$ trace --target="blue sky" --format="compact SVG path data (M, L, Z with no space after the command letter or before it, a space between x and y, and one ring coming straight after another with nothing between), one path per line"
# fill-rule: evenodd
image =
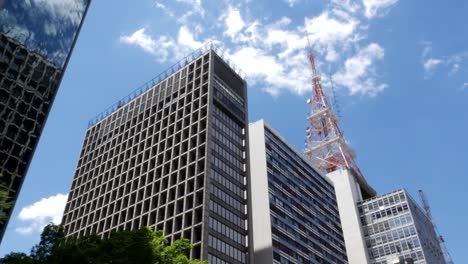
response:
M186 0L134 1L108 1L93 1L29 171L0 249L0 256L12 251L27 251L39 240L40 228L49 221L59 221L72 180L88 121L93 117L169 66L184 54L211 41L223 47L227 56L246 73L249 86L250 121L264 118L299 150L303 148L308 108L306 101L310 95L309 70L306 54L306 31L315 52L326 88L333 79L341 116L341 126L347 139L358 155L357 161L368 180L380 194L405 187L417 198L417 189L424 189L430 201L434 217L456 263L468 263L466 248L467 225L466 194L468 183L466 165L468 142L468 55L466 21L468 1L340 0L281 0L229 1Z

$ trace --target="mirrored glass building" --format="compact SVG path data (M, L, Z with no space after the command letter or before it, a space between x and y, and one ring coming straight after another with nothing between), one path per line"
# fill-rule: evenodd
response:
M12 206L5 210L6 219L0 221L0 239L2 238L29 166L31 160L58 88L90 2L89 0L44 1L34 0L0 0L0 184L8 193Z

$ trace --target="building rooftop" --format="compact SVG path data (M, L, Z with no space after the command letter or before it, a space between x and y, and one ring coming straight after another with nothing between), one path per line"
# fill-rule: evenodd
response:
M245 79L245 73L229 59L227 53L219 46L213 43L208 43L200 48L185 56L150 80L141 85L129 94L112 105L91 119L88 123L88 128L93 126L117 110L122 106L128 103L161 82L171 75L175 73L185 66L191 63L205 53L209 51L213 51L237 73L241 78Z

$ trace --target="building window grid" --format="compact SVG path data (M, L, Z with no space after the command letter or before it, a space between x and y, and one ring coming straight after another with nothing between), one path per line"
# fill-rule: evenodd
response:
M324 190L325 195L327 195L334 200L333 195L327 193L331 190L334 191L333 185L323 177L320 176L307 162L302 159L302 154L296 152L292 150L280 139L270 131L267 128L265 131L265 139L266 143L271 143L284 158L293 163L298 162L297 166L301 173L306 173L303 171L307 170L307 174L313 175L315 177L320 188Z
M88 130L87 137L84 145L87 145L82 153L77 170L77 176L74 181L69 201L67 204L68 210L65 217L66 225L67 230L73 235L83 235L97 229L96 226L103 226L104 220L109 228L103 228L102 231L104 233L108 230L112 230L114 226L108 224L116 218L120 217L123 212L130 211L126 209L121 211L114 208L115 212L99 222L92 225L88 224L101 217L98 213L99 211L103 217L105 210L111 210L107 207L103 206L90 210L90 203L81 204L81 201L87 201L83 197L101 192L101 194L94 199L101 199L106 196L108 197L110 193L129 183L125 182L119 186L114 186L104 183L107 181L103 180L101 185L97 185L96 179L92 179L92 176L104 176L102 175L116 169L116 160L114 159L106 163L105 173L102 167L94 170L90 170L91 164L96 163L99 158L103 158L108 153L116 149L116 139L121 138L125 133L147 121L155 115L162 114L165 109L169 107L164 108L152 113L152 115L140 120L132 126L128 126L129 120L124 124L128 128L124 130L120 128L115 128L115 130L120 129L120 132L117 132L113 138L100 142L100 147L97 146L96 141L103 137L103 135L111 129L115 123L108 124L109 119L114 121L112 122L121 122L121 119L131 118L131 112L129 112L127 116L121 116L121 118L115 118L115 113L101 122L101 124L106 124L103 129L98 126L94 126ZM157 211L166 206L162 205L149 213L142 216L137 219L127 215L128 221L121 223L119 218L120 225L117 228L121 228L124 226L128 226L128 223L141 223L141 219L146 218L152 213ZM194 100L191 106L193 106L202 103L207 104L207 90L205 87L204 92L205 96L200 99L200 86L192 92ZM148 145L138 150L134 148L132 150L132 155L128 156L126 161L136 157L148 149ZM122 201L128 198L151 185L150 183L142 188L134 191L123 197L118 201ZM178 120L189 117L194 117L189 108L186 107L181 110L185 111L185 116L180 116ZM138 138L141 134L136 134L135 136L121 143L117 146L119 147L128 142L130 146L130 142ZM197 162L203 162L204 158L194 161L186 166L185 169ZM167 118L156 122L156 127L167 120ZM195 174L193 177L180 183L185 184L191 179L198 178ZM91 211L86 214L83 214L83 208L89 208L85 211ZM174 218L166 219L169 222L179 216L175 214ZM206 119L200 121L196 124L206 123ZM199 111L199 113L204 111L206 116L206 107ZM71 218L72 217L77 220L70 223ZM158 102L163 102L164 98L160 98ZM121 115L124 111L119 111L117 115ZM167 164L166 163L159 166L160 169ZM193 212L198 208L195 208L188 212ZM206 128L199 133L206 132ZM142 206L143 202L142 202L137 205ZM148 142L139 142L144 144ZM152 171L155 171L159 168L156 168ZM157 195L161 197L162 193ZM77 214L82 215L79 218ZM149 98L147 102L151 102ZM189 142L187 138L185 142ZM189 98L188 95L184 98ZM163 132L159 131L160 135ZM87 221L82 221L87 218ZM121 173L124 175L125 171ZM89 191L84 192L85 189Z
M302 159L302 157L292 151L278 138L274 135L268 130L265 130L265 139L266 143L267 153L276 153L281 156L281 158L290 163L295 164L294 168L297 168L298 174L302 175L306 174L311 175L317 180L309 183L316 189L321 190L316 192L315 191L315 196L324 198L326 200L332 201L332 203L336 203L336 199L332 195L334 192L334 188L331 183L326 180L315 171L306 163Z
M290 260L282 258L283 262L274 262L277 263L296 263L303 258L296 255L296 244L300 242L303 248L302 252L315 252L310 254L317 257L317 263L326 260L320 258L326 258L328 262L339 263L346 263L346 256L343 241L343 237L339 235L341 229L336 202L331 196L334 192L333 188L329 183L325 181L315 172L309 172L307 165L303 164L299 165L295 160L299 160L299 158L294 159L295 154L287 150L286 146L279 147L280 139L273 137L272 133L265 129L266 142L267 154L271 156L275 153L282 157L273 167L269 166L268 171L268 175L270 190L270 206L272 206L271 216L273 222L271 226L277 230L283 230L282 233L292 236L290 240L293 244L290 245L293 249L289 255L285 252L281 251L282 254L286 254ZM304 210L295 207L292 203L293 199L298 204L304 204L309 207L314 209L309 211L315 215L315 221L308 219L312 226L299 226L300 221L296 219L300 215L303 217ZM290 198L295 196L320 197L315 203L300 201ZM315 181L313 186L307 183L298 175L312 175ZM299 241L299 234L306 232L301 237L307 237L306 242ZM301 170L295 172L289 169L289 167L297 167L301 165ZM288 212L281 209L281 205L286 206L287 203L291 210ZM336 222L334 231L330 232L330 222ZM282 185L287 186L297 186L297 188L289 188L290 190L283 189ZM323 241L312 239L311 233L318 239L323 239ZM270 165L272 160L267 157L267 165ZM275 213L283 211L283 217ZM325 205L323 209L316 205L319 204ZM306 257L305 264L309 261ZM286 242L280 239L281 243ZM317 251L318 247L322 252ZM285 195L289 197L285 199ZM326 194L328 191L330 195Z
M427 220L427 217L423 215L422 211L412 199L406 195L405 190L398 190L382 197L366 200L359 207L361 213L363 217L372 218L377 215L382 216L377 220L370 222L364 226L364 230L368 244L369 252L373 264L380 264L387 263L388 256L393 256L396 258L399 256L412 257L416 263L438 263L444 259L439 248L436 244L430 252L435 253L430 256L424 252L426 247L431 241L435 241L434 244L438 243L436 236L432 234L430 228L426 227L431 225ZM400 214L387 213L388 209L394 207L403 207L408 209ZM428 229L428 232L417 227L418 223L425 223L421 225ZM384 211L384 213L380 213L376 210ZM422 215L421 219L419 215Z
M246 200L238 198L245 197L246 192L245 165L245 155L243 149L245 146L245 134L242 126L236 123L214 103L213 112L213 137L210 143L210 149L212 153L212 167L210 173L210 178L215 178L215 182L210 185L210 191L211 195L209 203L210 212L214 214L210 219L211 223L209 235L210 243L210 250L220 252L216 254L218 258L223 255L227 255L232 258L236 259L241 263L246 263L245 256L246 248L241 249L237 249L228 243L238 242L241 237L233 238L226 234L227 230L235 231L220 222L217 218L224 219L222 222L235 226L247 234L247 215ZM228 183L238 187L230 191L226 191L220 188ZM219 238L214 237L218 233L223 235ZM220 257L226 261L231 264L232 261ZM233 255L233 250L241 255ZM225 183L218 187L218 182ZM236 182L236 185L232 184L231 181ZM220 223L215 226L214 223ZM238 148L241 144L242 148ZM235 194L242 194L238 196Z

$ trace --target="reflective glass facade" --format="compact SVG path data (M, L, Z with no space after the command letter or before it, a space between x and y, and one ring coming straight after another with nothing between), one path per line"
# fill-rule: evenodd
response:
M150 226L163 231L171 242L182 237L189 239L194 246L190 257L205 259L213 263L249 263L248 244L247 193L248 173L246 84L214 51L209 50L129 102L123 105L88 128L63 218L66 235L71 236L81 236L90 234L109 235L111 231L135 229Z
M405 190L399 190L394 192L364 201L358 206L360 212L370 259L372 264L392 264L400 258L406 259L411 258L415 263L422 264L445 264L442 252L440 248L438 239L431 222L414 200L409 195Z
M346 252L335 195L334 189L331 183L317 172L307 160L290 146L271 128L261 120L250 125L249 129L252 171L252 182L264 177L265 185L260 183L253 185L251 196L253 206L252 215L254 223L253 236L256 263L279 263L283 264L316 263L347 263ZM260 161L266 162L264 171L259 170L253 166L261 167ZM264 198L266 202L263 206L257 206ZM264 244L269 244L271 248L265 248ZM269 250L269 254L263 253ZM253 150L258 147L259 151Z
M43 1L35 0L0 0L0 183L7 188L12 202L16 201L30 162L58 88L80 28L90 2L86 0ZM0 223L0 237L3 237L7 222ZM5 213L9 216L14 208L10 208Z

